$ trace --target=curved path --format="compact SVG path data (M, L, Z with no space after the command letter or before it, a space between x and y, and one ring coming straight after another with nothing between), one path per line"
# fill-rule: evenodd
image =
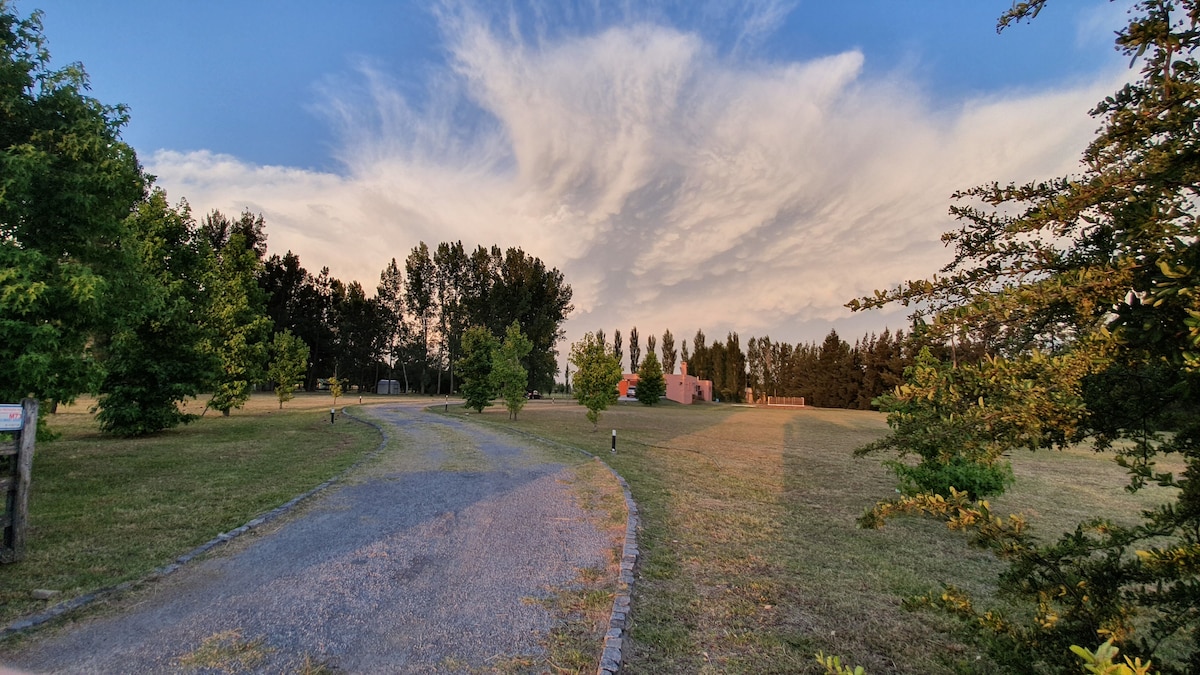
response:
M121 601L119 609L36 637L4 657L7 665L36 672L105 673L202 672L295 672L314 667L354 673L477 672L511 668L530 656L534 662L554 620L537 599L574 582L580 569L605 565L614 542L594 525L572 496L572 459L409 406L374 407L370 413L398 443L277 527L234 543L230 551L193 564Z

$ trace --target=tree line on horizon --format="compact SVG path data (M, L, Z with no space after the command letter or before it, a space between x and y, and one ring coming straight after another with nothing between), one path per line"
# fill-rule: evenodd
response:
M807 404L819 407L871 410L875 399L903 382L905 369L911 365L922 347L930 347L939 355L951 356L951 346L930 343L902 330L865 334L851 346L833 328L823 341L791 344L773 340L768 336L750 338L743 351L738 332L729 332L724 340L709 341L701 328L691 340L677 341L670 330L665 331L660 341L653 333L646 338L645 353L661 350L660 360L664 374L676 373L676 363L687 362L689 375L713 382L713 395L723 401L745 402L747 389L752 390L754 397L803 397ZM602 329L594 333L595 339L605 345L630 373L638 372L643 352L639 331L635 325L628 333L628 347L620 330L614 330L610 341ZM963 358L977 357L979 349L967 344L952 348Z
M514 320L533 347L522 360L532 386L550 386L556 373L556 345L563 335L561 325L572 308L572 290L561 272L520 249L478 246L470 253L461 242L441 242L432 249L423 241L412 249L401 265L394 257L382 271L373 297L356 280L346 284L332 277L325 267L316 276L306 270L293 252L272 256L264 262L261 284L269 298L265 309L277 328L291 330L314 350L304 383L307 390L317 388L319 378L336 372L346 385L371 390L379 379L396 379L407 392L442 394L457 392L461 383L455 367L463 353L462 340L467 329L479 326L501 340Z

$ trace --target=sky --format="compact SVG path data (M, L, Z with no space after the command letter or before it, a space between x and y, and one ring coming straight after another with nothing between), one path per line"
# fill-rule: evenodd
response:
M1079 171L1079 155L1099 125L1087 110L1136 74L1112 44L1128 2L1053 0L1035 21L996 33L996 17L1010 5L1004 0L775 0L573 1L239 0L112 0L14 0L19 13L41 9L53 65L82 62L98 100L130 107L124 137L173 202L185 197L197 219L214 209L234 217L246 208L265 217L270 253L296 252L304 266L373 289L391 257L402 261L419 241L522 248L562 271L574 291L574 309L565 326L568 342L598 328L689 337L702 328L711 342L731 332L793 343L819 341L833 328L850 343L867 332L908 326L903 307L851 315L847 300L934 273L951 258L939 236L952 227L950 194L977 184L1049 178Z

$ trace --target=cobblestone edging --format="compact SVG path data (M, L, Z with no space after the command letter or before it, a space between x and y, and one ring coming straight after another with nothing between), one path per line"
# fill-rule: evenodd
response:
M611 612L600 663L597 670L597 675L610 675L619 671L622 661L623 646L629 626L629 618L634 581L634 571L640 555L637 543L637 532L640 525L640 519L636 503L633 499L627 482L610 466L605 463L621 485L627 509L627 523L620 567L618 586Z
M389 438L382 426L370 420L350 414L343 408L342 413L345 417L372 427L379 431L383 438L378 447L364 456L335 476L280 506L258 516L239 527L221 534L176 558L173 562L153 570L144 577L101 589L67 600L39 613L18 619L0 629L0 639L37 627L69 612L86 606L98 600L130 590L145 583L156 581L169 575L201 555L249 531L272 521L294 509L302 502L321 493L342 480L345 476L382 452L387 446Z
M634 572L640 557L636 534L640 527L640 515L627 482L619 473L595 454L574 446L549 439L521 430L495 426L506 432L529 437L541 442L559 446L584 454L603 464L618 481L622 489L627 510L627 522L621 557L618 585L610 615L600 662L597 669L597 675L610 675L619 672L623 657L623 648L630 622L631 604L635 577Z

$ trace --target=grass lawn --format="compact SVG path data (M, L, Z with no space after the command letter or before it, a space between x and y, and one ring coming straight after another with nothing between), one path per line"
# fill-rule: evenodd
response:
M894 478L873 459L852 458L852 449L886 433L884 415L871 412L811 409L787 410L738 407L622 404L605 412L595 433L575 403L536 401L527 406L515 423L507 422L502 407L466 419L515 428L588 450L603 457L626 478L642 512L642 560L635 592L632 635L623 673L818 673L813 654L819 650L865 667L871 673L993 672L986 658L955 636L953 622L935 613L903 611L900 600L951 583L987 597L999 565L986 554L966 548L963 537L930 520L898 519L879 531L857 529L854 521L871 505L894 494ZM1123 492L1124 472L1107 458L1083 451L1025 453L1012 458L1018 484L994 504L998 511L1023 511L1032 516L1036 530L1054 536L1090 514L1105 512L1115 519L1136 517L1139 510L1168 496L1156 489L1132 495ZM611 429L618 429L618 453L610 456Z
M379 433L366 425L345 421L329 424L330 395L300 394L281 409L272 394L255 395L246 407L225 417L211 411L194 423L147 438L125 439L100 435L86 400L58 410L49 423L62 437L37 445L33 467L26 560L0 567L0 624L78 595L140 577L220 533L236 527L332 477L378 445ZM32 599L33 589L61 590L61 595L47 602ZM357 401L343 396L338 406Z

